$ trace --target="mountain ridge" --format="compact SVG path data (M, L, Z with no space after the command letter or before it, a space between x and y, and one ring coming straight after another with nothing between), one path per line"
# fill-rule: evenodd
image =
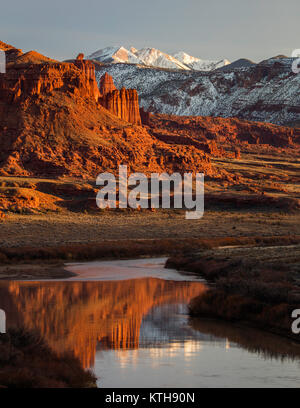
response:
M222 69L207 72L178 70L174 70L130 64L108 64L96 65L96 76L98 80L104 72L108 72L114 79L117 88L124 86L138 90L141 106L149 112L176 115L235 117L248 120L272 123L282 125L299 121L300 113L300 76L292 72L292 58L271 58L260 63L233 67L227 66Z
M89 55L87 58L93 60L105 63L131 63L160 68L165 68L190 71L188 70L199 71L209 71L227 65L231 63L226 59L214 60L205 60L191 56L182 51L174 54L169 54L155 48L146 47L139 50L131 46L129 50L122 46L118 47L107 47L99 50Z

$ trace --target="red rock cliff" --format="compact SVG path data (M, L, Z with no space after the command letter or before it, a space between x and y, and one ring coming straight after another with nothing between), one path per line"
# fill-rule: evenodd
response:
M34 63L36 54L31 54L29 63L23 63L27 58L8 64L6 73L0 75L0 175L33 175L57 177L64 175L70 175L78 177L96 177L100 172L117 170L120 163L127 163L132 171L141 171L147 174L151 172L201 170L207 174L212 174L213 170L208 157L203 151L190 146L167 145L148 133L146 129L140 126L130 126L130 122L140 124L138 97L135 90L115 90L105 95L104 101L109 110L105 109L98 101L100 93L94 75L94 65L81 57L71 63L45 62Z
M140 109L140 113L142 124L149 126L150 126L151 120L151 113L147 111L146 112L142 106Z
M100 78L100 90L101 96L99 100L100 104L112 113L118 117L123 120L134 124L141 125L141 120L138 97L137 91L134 89L128 89L122 88L121 90L117 90L113 82L113 78L106 73Z
M1 50L5 51L6 57L6 61L9 62L13 61L21 55L23 54L21 49L18 49L12 46L1 41L0 42L0 50Z
M91 98L97 101L100 95L95 76L94 65L88 61L77 60L74 64L64 63L60 63L15 65L10 68L0 81L0 98L5 100L9 103L14 101L23 100L32 96L38 96L41 94L50 94L55 90L60 90L64 92L85 98Z
M116 90L109 93L100 98L100 104L107 109L112 113L121 119L134 124L141 125L141 119L139 109L138 95L136 90L132 89L127 89L123 88L120 90Z
M100 92L102 96L106 95L106 94L111 92L117 89L114 84L113 79L109 74L106 73L101 77L100 82Z

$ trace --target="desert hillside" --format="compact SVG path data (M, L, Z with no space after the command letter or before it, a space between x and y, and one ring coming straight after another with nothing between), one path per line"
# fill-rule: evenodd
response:
M215 203L238 206L274 206L278 208L299 208L299 165L300 129L232 118L164 115L145 111L139 106L140 97L135 89L118 88L119 78L113 78L104 70L98 85L95 73L95 64L84 58L83 54L68 62L58 62L33 51L23 53L20 49L1 43L8 56L7 73L0 76L0 172L1 178L0 201L2 210L15 212L26 211L88 210L95 209L95 178L101 171L117 172L119 164L127 164L129 171L154 172L204 172L206 179L206 206Z

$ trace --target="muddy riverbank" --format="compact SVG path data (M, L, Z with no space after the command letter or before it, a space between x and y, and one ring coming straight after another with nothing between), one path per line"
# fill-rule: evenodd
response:
M300 341L299 335L293 333L291 328L293 320L291 315L293 310L299 308L300 300L300 245L294 245L286 246L282 245L274 246L256 247L221 248L209 250L202 250L188 255L169 258L166 264L167 267L191 271L208 280L213 286L203 296L199 296L192 300L189 307L191 316L217 318L233 322L240 322L292 338L298 342Z
M47 279L68 278L72 275L64 269L64 264L68 262L122 259L128 259L159 256L176 257L180 256L185 257L186 253L194 252L222 246L250 246L249 251L253 247L259 246L263 247L273 245L294 245L300 243L300 236L292 235L286 236L217 237L208 238L156 239L144 239L110 240L88 244L84 243L44 246L24 246L0 247L0 279Z

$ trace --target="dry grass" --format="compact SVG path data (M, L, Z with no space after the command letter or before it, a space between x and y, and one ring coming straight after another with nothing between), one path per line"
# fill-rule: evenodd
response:
M292 333L291 328L292 323L291 312L297 307L286 303L271 304L266 301L261 301L254 297L245 297L244 295L232 294L219 290L212 290L194 299L190 304L190 312L192 316L211 317L224 319L233 322L245 322L265 330L273 331L299 341L299 336ZM267 292L265 297L268 297Z
M0 223L0 247L49 246L72 244L92 244L107 240L150 239L167 239L172 238L176 239L195 238L270 236L287 235L299 235L300 213L290 214L282 212L269 211L247 210L225 208L224 210L206 211L203 218L198 220L186 220L184 211L180 210L158 211L154 213L146 210L141 212L135 211L130 212L104 211L97 214L81 214L77 213L28 215L9 214L4 222Z
M88 388L96 386L96 380L94 375L89 371L85 371L81 366L79 360L68 354L58 357L44 342L39 336L28 332L17 330L11 330L6 334L0 334L0 387L11 388Z
M54 246L41 246L35 247L31 246L10 248L4 247L0 249L0 263L5 264L28 261L47 261L56 262L57 260L68 261L86 261L95 259L134 258L143 256L166 255L175 254L202 249L214 248L219 246L252 245L278 245L295 244L300 242L300 236L291 236L263 237L258 236L254 237L235 237L203 238L170 239L108 240L99 243L87 244L74 244ZM189 265L189 270L195 270L194 265ZM172 266L172 258L168 263Z
M172 258L168 260L167 266L196 272L213 283L212 289L192 301L190 305L191 314L196 316L215 317L233 321L245 321L265 329L278 331L299 341L299 336L293 335L291 331L291 312L299 306L300 296L300 245L282 246L220 249L200 252L192 255Z
M196 318L190 318L189 323L194 329L206 334L223 339L225 338L229 344L232 343L236 344L253 353L259 354L264 358L280 359L281 361L286 358L290 360L299 359L300 355L300 344L296 344L294 341L290 342L281 336L271 334L264 331L255 329L239 323L233 324L228 324L228 322L214 319Z

